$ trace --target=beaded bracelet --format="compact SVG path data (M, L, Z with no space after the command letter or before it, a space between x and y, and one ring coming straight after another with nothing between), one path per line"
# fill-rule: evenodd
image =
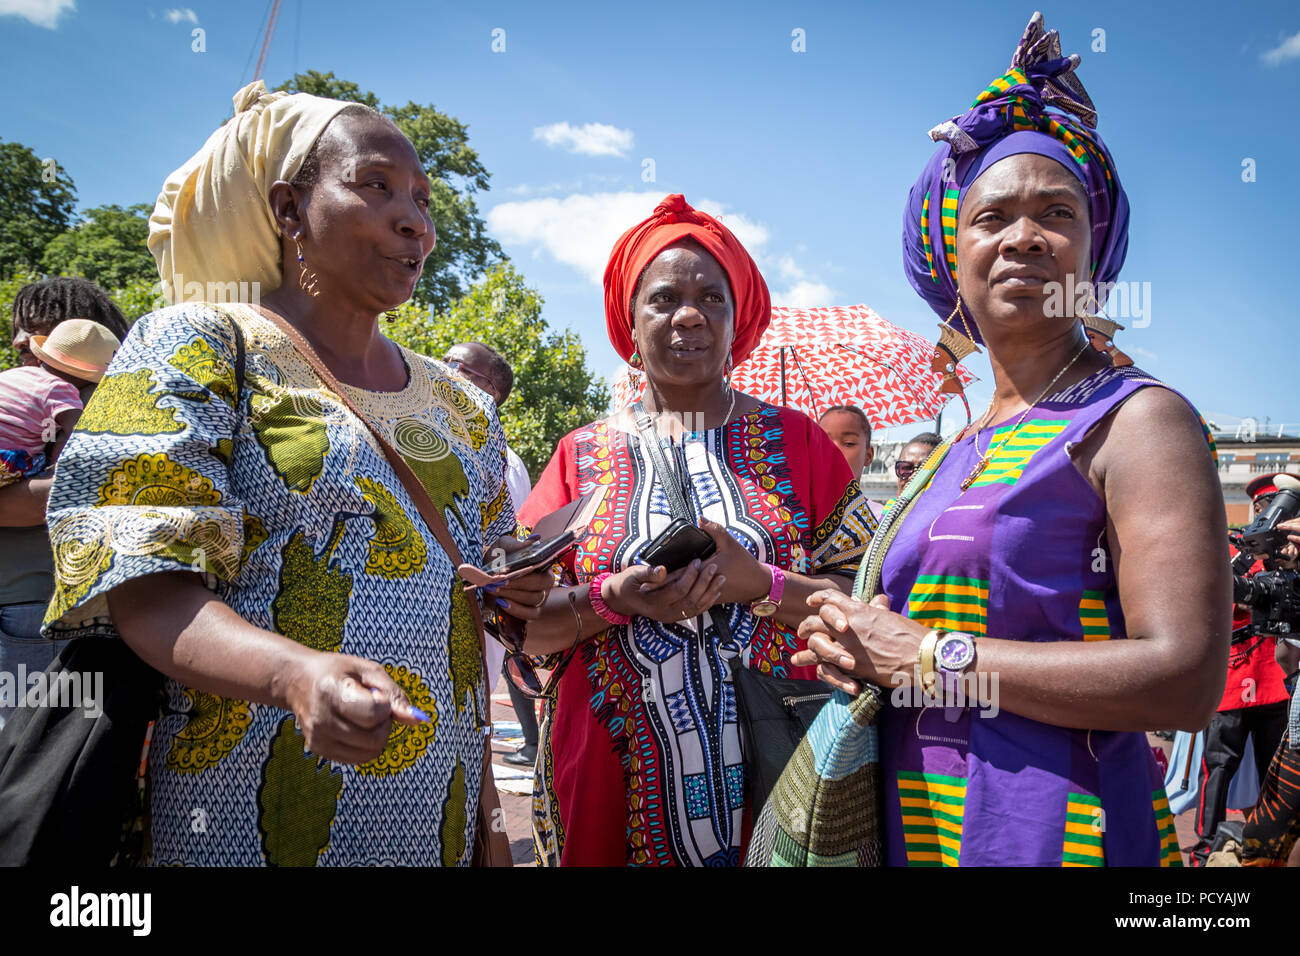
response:
M601 592L604 581L611 576L611 572L602 572L590 581L588 595L593 608L600 617L612 625L621 626L629 624L632 619L630 615L620 614L610 609L603 599Z

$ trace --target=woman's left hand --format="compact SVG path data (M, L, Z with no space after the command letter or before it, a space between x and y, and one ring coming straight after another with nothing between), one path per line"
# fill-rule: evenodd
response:
M890 610L888 596L878 595L868 604L834 590L826 589L811 594L807 602L816 613L806 618L798 629L799 636L807 641L807 648L794 654L791 661L797 666L817 666L819 677L828 684L851 694L859 693L858 677L884 687L892 684L892 676L898 673L913 674L920 644L930 629Z
M718 574L725 577L721 603L733 603L748 604L766 597L771 587L771 573L721 525L706 519L701 519L698 526L714 540L716 551L706 562L717 566Z
M554 585L554 579L549 567L544 567L498 585L482 588L490 598L496 598L505 603L500 605L509 615L522 620L533 620L539 617L548 593ZM503 536L495 541L486 551L490 554L499 549L508 555L526 546L529 542L521 541L512 536Z

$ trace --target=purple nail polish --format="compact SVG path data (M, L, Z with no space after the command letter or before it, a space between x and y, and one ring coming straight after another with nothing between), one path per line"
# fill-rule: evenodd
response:
M481 589L486 592L490 593L494 593L501 587L500 583L495 584L483 585Z
M493 599L496 604L503 609L508 608L508 603L505 599L498 597L494 597Z
M427 713L420 709L413 706L411 708L412 715L418 720L422 722L427 722L431 719Z

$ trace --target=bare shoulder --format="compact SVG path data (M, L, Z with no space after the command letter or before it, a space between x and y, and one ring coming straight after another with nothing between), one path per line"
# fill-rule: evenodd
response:
M1101 421L1079 444L1074 454L1077 467L1103 497L1107 475L1132 471L1186 475L1189 471L1213 474L1213 461L1204 430L1198 417L1186 400L1167 387L1153 385L1138 390Z

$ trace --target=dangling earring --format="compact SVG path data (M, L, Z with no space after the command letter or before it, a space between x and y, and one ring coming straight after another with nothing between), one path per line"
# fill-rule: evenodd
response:
M724 387L724 394L729 393L732 389L730 381L730 377L733 370L733 358L729 350L724 370L724 377L723 381Z
M319 296L318 276L306 268L304 260L302 244L298 238L294 237L297 254L297 260L300 269L299 278L300 289L312 297Z
M944 321L944 325L948 325L954 316L961 318L966 337L974 344L975 340L963 311L961 304L960 294L958 291L955 308Z
M1075 314L1084 327L1086 333L1096 333L1098 338L1088 335L1089 340L1095 350L1107 355L1113 367L1124 367L1133 365L1133 360L1119 349L1113 341L1115 332L1125 330L1123 325L1099 314L1101 307L1089 286L1089 296L1093 311L1085 307L1083 315Z
M399 309L392 309L394 310L389 310L384 313L385 320L389 322L395 321L399 315Z
M638 350L634 349L634 351L628 360L629 370L629 383L634 394L639 396L643 387L642 376L644 365Z

